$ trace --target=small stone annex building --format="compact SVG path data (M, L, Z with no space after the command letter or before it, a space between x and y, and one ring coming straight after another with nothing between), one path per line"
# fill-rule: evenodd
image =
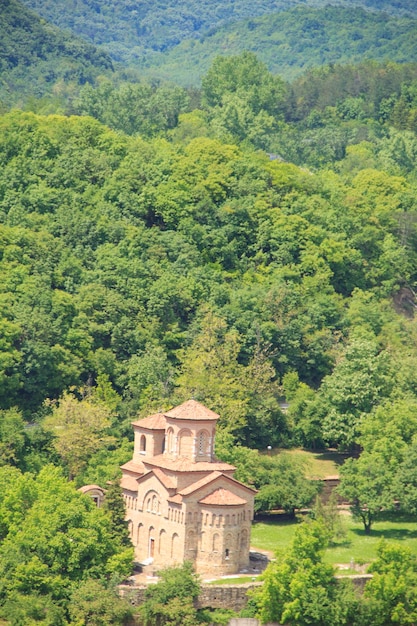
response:
M165 413L157 413L133 423L135 437L133 459L122 466L123 474L121 484L125 502L131 538L135 548L135 559L144 564L152 564L157 569L190 560L198 573L213 576L231 574L248 567L250 534L255 490L248 487L233 478L235 467L217 460L214 455L215 429L219 416L195 400L191 400Z

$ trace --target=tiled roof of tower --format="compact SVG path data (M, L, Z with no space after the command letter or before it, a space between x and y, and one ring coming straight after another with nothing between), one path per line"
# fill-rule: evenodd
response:
M167 417L175 418L184 420L203 421L218 420L220 416L195 400L189 400L163 414Z
M139 426L151 430L165 430L166 426L166 419L163 413L158 413L149 416L140 420L134 421L132 423L133 426Z
M210 505L223 506L242 505L247 504L247 501L228 490L223 488L218 488L207 496L199 500L199 504Z

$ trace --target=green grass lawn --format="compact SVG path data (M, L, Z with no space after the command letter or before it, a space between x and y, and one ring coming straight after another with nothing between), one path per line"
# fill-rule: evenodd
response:
M289 544L294 536L295 530L299 522L297 521L255 521L252 526L251 537L251 547L255 549L264 550L274 552L278 549L285 549Z
M276 449L272 451L272 454L288 455L302 462L305 467L306 476L310 478L323 478L327 476L339 475L339 468L343 463L346 458L346 455L330 450L323 452L314 452L305 450L300 448L295 449L287 450Z
M377 547L382 538L408 547L417 555L417 518L401 515L386 514L382 520L374 523L370 535L365 535L362 523L354 521L349 514L342 516L346 531L346 536L335 545L327 549L325 556L325 561L331 564L348 564L353 561L357 564L369 563L377 557ZM271 521L254 522L252 529L251 545L254 549L265 550L273 552L278 549L285 549L290 544L299 521Z

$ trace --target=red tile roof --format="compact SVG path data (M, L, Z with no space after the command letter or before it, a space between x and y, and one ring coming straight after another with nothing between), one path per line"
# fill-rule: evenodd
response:
M149 416L140 420L134 421L132 423L133 426L138 426L150 430L165 430L166 426L166 420L165 416L161 413L157 413Z
M167 489L174 489L176 488L176 484L174 480L169 476L164 473L160 468L156 467L152 470L155 475L160 481Z
M183 457L173 460L168 458L163 455L157 455L153 457L144 458L143 462L145 465L154 466L173 471L184 472L208 472L219 471L224 472L231 471L235 471L235 467L227 463L219 461L211 462L194 462L187 458Z
M126 476L123 476L120 482L121 488L124 489L135 492L137 492L138 488L138 484L136 478L135 478L131 476L124 475Z
M242 489L252 493L256 493L256 490L244 484L237 480L232 476L226 474L221 471L212 471L209 475L204 477L198 481L187 487L178 492L184 496L190 495L190 494L195 492L211 482L215 481L220 478L224 479Z
M91 490L98 490L104 493L106 491L101 487L100 486L93 484L89 484L91 485L85 485L78 489L79 492L85 493Z
M175 504L182 504L182 497L180 494L176 494L173 496L168 498L168 501Z
M215 506L231 506L242 505L247 504L247 501L228 490L223 488L218 488L210 494L199 501L199 504Z
M146 470L146 469L142 462L138 463L136 463L131 460L121 466L121 469L138 475L142 475Z
M214 471L198 481L187 487L179 491L180 494L185 496L190 494L194 492L200 488L208 484L214 480L224 475L218 471Z
M220 416L195 400L189 400L163 414L167 417L175 418L183 420L202 421L218 420Z
M176 485L172 478L168 476L160 469L157 467L149 470L137 479L141 481L151 476L151 475L155 475L160 482L168 489L175 489Z

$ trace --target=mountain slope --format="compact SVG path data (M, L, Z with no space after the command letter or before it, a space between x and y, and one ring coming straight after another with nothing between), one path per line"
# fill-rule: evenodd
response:
M70 30L74 33L95 44L108 46L114 60L132 61L150 51L163 51L174 47L186 39L203 37L209 30L232 24L245 19L288 10L300 4L304 9L327 6L329 0L210 0L202 3L194 0L24 0L26 5L59 27ZM395 15L407 15L417 17L417 7L414 0L332 0L332 5L343 7L361 6L376 11L383 11Z
M16 102L16 98L29 95L40 96L50 91L57 80L74 81L80 84L91 81L97 76L112 69L112 62L107 54L81 39L60 30L35 14L17 0L2 0L0 18L0 39L2 43L0 51L0 101L8 104Z
M294 8L289 11L243 21L219 29L197 41L188 40L163 54L148 55L142 66L144 72L162 78L174 77L183 84L195 84L208 69L214 57L220 54L236 54L246 49L254 52L268 65L269 69L287 79L291 79L311 67L335 63L354 63L369 59L380 61L389 60L398 62L417 61L417 20L406 17L392 17L385 13L369 12L359 8L328 7L319 9Z

